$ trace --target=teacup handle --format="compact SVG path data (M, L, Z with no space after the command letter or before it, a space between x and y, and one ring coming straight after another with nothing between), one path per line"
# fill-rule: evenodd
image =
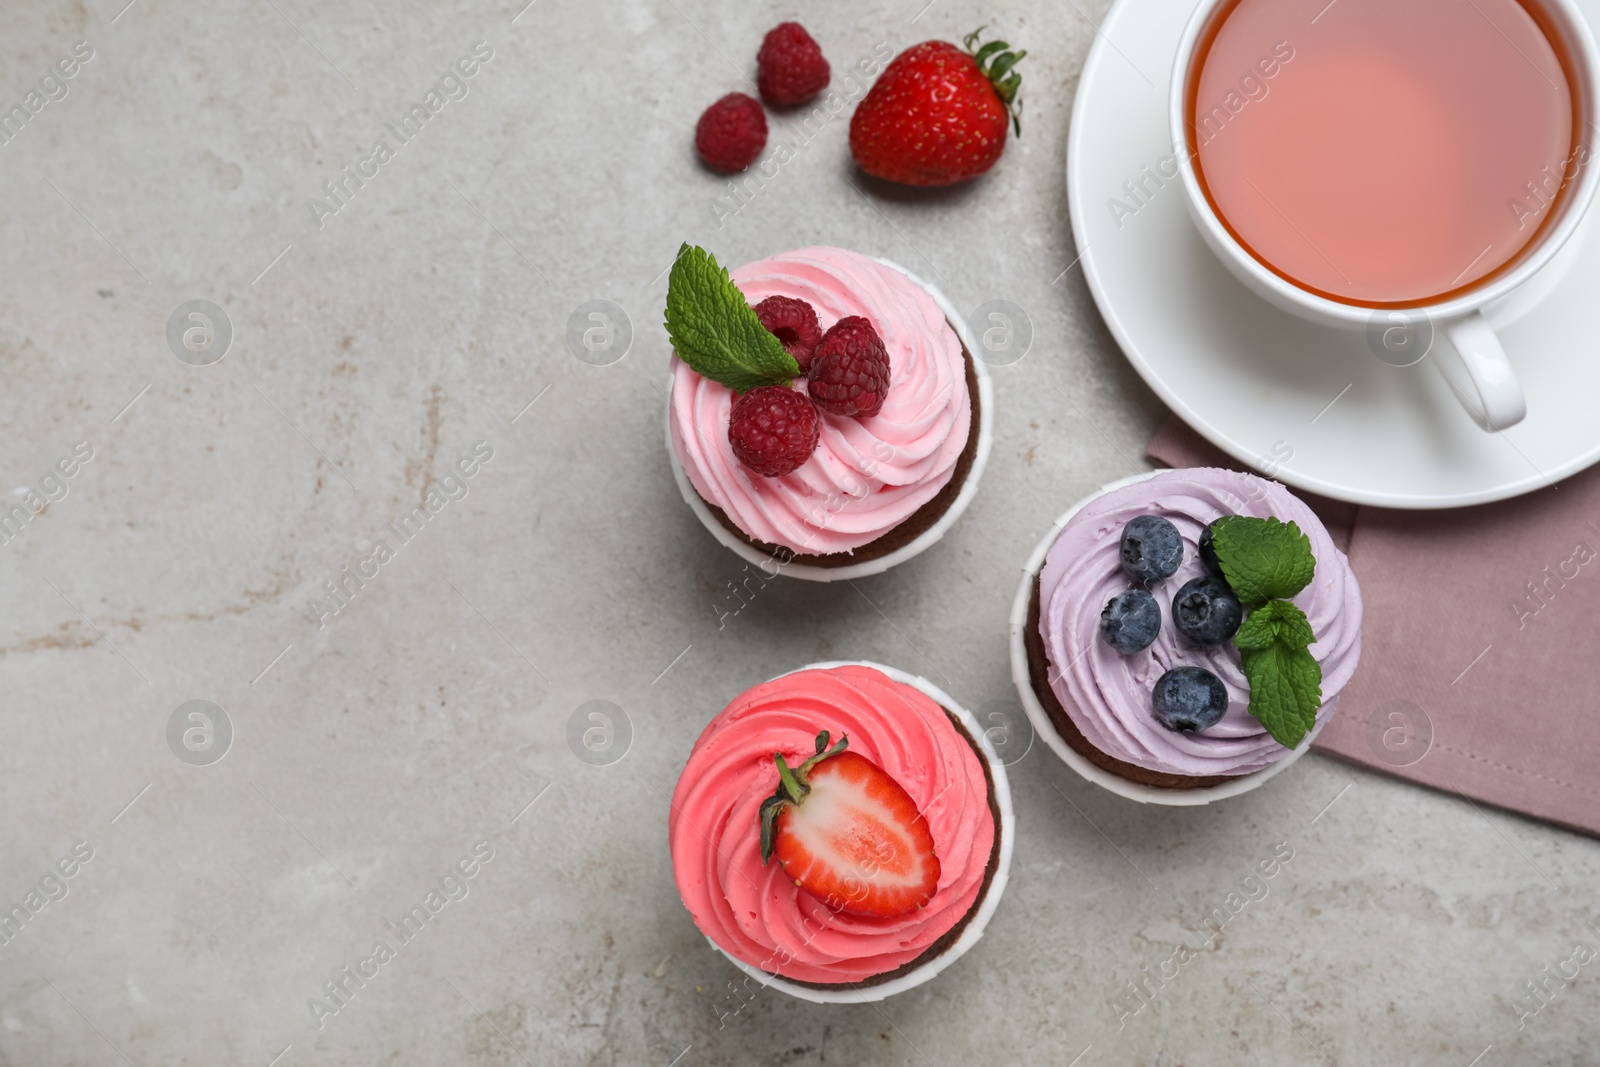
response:
M1503 431L1523 420L1527 411L1526 400L1520 383L1494 330L1480 311L1473 311L1465 316L1444 323L1442 329L1453 351L1439 353L1435 361L1443 375L1479 426L1489 432Z

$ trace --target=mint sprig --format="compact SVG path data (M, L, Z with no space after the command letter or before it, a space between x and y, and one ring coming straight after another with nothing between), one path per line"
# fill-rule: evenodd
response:
M665 314L666 330L679 358L700 375L741 393L764 385L787 384L802 372L778 339L764 327L742 293L712 255L700 247L683 244L671 269Z
M1314 577L1316 560L1311 551L1309 539L1293 521L1284 523L1276 518L1262 519L1244 516L1227 516L1218 520L1212 527L1213 542L1225 576L1241 603L1248 607L1274 599L1290 599L1304 589Z
M1296 748L1315 721L1316 713L1321 704L1321 667L1308 651L1315 638L1308 619L1302 610L1287 600L1272 599L1250 613L1233 640L1241 652L1241 668L1250 684L1249 709L1275 739L1288 748Z
M1234 644L1243 651L1260 651L1279 643L1307 648L1315 640L1308 618L1302 610L1287 600L1271 600L1252 612L1235 635Z
M1241 668L1250 684L1249 712L1263 724L1271 736L1286 748L1295 749L1315 723L1317 710L1321 705L1322 669L1305 646L1296 646L1277 639L1265 649L1241 652Z
M1233 640L1241 652L1241 668L1250 686L1249 710L1275 740L1290 750L1298 746L1313 726L1321 703L1322 670L1308 648L1316 639L1306 614L1288 599L1305 589L1314 576L1316 562L1308 538L1294 522L1229 515L1212 525L1213 544L1225 577L1243 605L1252 609Z

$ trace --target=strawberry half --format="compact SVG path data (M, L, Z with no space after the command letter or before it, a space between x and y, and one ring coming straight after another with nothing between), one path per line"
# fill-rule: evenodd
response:
M830 732L822 731L816 738L816 754L792 771L781 753L774 753L781 784L760 808L762 858L764 865L775 855L794 883L835 910L857 916L889 918L923 908L937 889L941 869L927 823L909 794L882 768L859 754L846 751L847 737L829 748Z
M943 41L927 41L910 47L892 60L852 116L849 138L853 159L863 171L878 178L914 186L942 186L969 180L989 171L1004 150L1009 122L1020 135L1019 106L1014 103L1021 76L1012 68L1027 52L1011 52L1007 43L995 40L975 49L981 30L964 37L965 51Z

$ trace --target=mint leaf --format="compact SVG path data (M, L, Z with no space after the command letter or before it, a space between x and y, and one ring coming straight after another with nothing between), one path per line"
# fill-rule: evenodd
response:
M787 384L802 373L798 365L775 336L766 330L742 293L712 255L700 247L683 244L671 269L664 322L678 357L697 373L741 393L763 385Z
M1297 747L1314 724L1321 701L1322 670L1306 647L1296 647L1276 640L1263 649L1242 651L1241 667L1250 684L1249 710L1275 740L1290 750Z
M1227 516L1214 523L1212 536L1215 550L1227 581L1244 605L1253 607L1274 599L1290 599L1304 589L1314 577L1316 560L1311 551L1309 539L1294 522L1284 523L1276 518L1258 518L1242 516Z
M1225 577L1242 603L1252 609L1233 639L1241 654L1241 668L1250 686L1249 711L1279 743L1290 749L1297 747L1314 724L1321 701L1322 670L1308 648L1316 639L1306 613L1288 600L1306 588L1314 577L1316 563L1308 538L1294 522L1283 523L1278 519L1228 515L1212 524L1212 543Z
M1251 613L1235 635L1234 644L1243 651L1263 651L1278 643L1303 650L1315 640L1308 618L1300 608L1285 600L1271 600Z

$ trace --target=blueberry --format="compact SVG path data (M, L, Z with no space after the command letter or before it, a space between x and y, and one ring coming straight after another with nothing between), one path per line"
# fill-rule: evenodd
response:
M1128 522L1121 535L1120 552L1123 569L1136 581L1148 584L1173 576L1183 560L1183 543L1177 528L1167 519L1154 515L1141 515Z
M1224 715L1228 706L1228 693L1222 681L1212 672L1196 666L1181 666L1168 671L1157 681L1153 693L1153 706L1156 719L1169 730L1188 732L1203 730L1216 724Z
M1219 578L1225 577L1219 559L1216 554L1213 535L1213 530L1216 524L1215 520L1206 526L1199 539L1198 548L1199 557L1207 572Z
M1182 587L1172 601L1172 616L1175 625L1184 636L1199 645L1218 645L1232 637L1239 629L1243 616L1241 603L1224 579L1206 576L1191 580Z
M1100 632L1105 641L1121 653L1130 654L1148 647L1155 639L1161 628L1161 613L1156 599L1147 591L1140 589L1130 589L1109 601L1101 613Z

